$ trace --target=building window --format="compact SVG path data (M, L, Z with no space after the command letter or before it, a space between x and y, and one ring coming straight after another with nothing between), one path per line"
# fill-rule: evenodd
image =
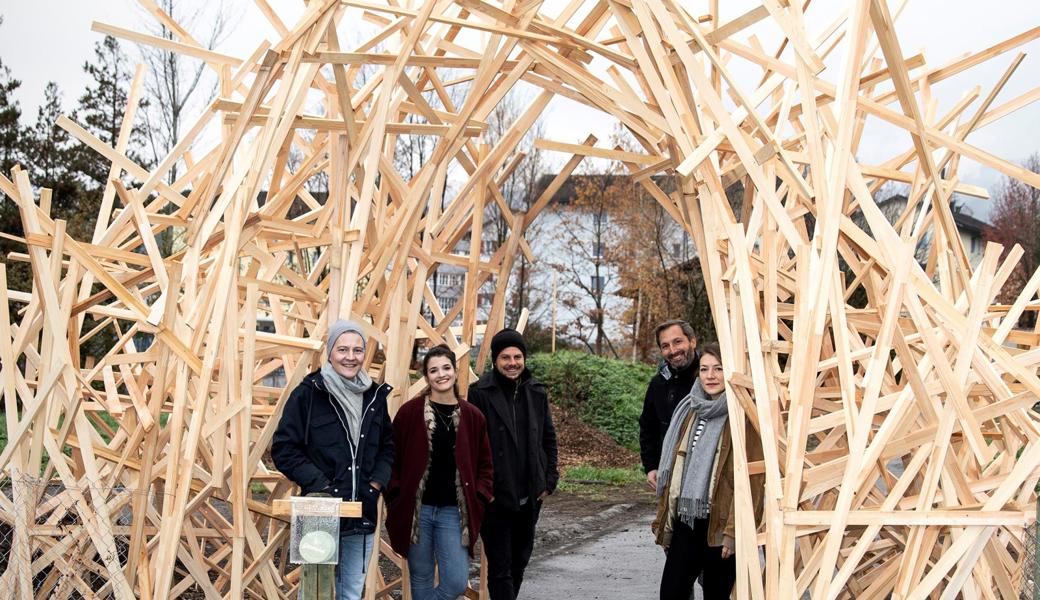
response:
M463 285L465 276L459 273L438 273L436 277L436 283L439 288L453 288Z
M604 255L603 248L603 241L598 239L593 242L593 259L602 259Z
M458 299L453 297L438 296L437 301L443 313L448 313L455 305Z

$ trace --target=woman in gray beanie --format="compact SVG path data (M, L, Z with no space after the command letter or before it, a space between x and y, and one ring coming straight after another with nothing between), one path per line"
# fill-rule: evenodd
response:
M361 518L341 519L338 564L336 570L337 599L342 600L360 600L366 569L376 535L378 498L390 479L393 457L392 430L387 408L387 398L392 388L386 384L375 385L363 367L366 347L365 335L359 325L351 321L339 320L330 327L326 347L326 359L320 370L310 373L291 394L285 405L272 442L272 457L277 468L300 487L303 494L329 496L363 503Z

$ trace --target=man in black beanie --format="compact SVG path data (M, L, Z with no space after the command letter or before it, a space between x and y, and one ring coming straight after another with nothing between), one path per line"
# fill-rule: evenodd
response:
M494 368L469 387L467 399L485 414L494 463L494 499L487 509L481 533L488 564L488 588L491 600L516 600L533 547L535 527L543 499L554 491L558 481L556 436L550 413L548 394L544 385L534 379L525 366L527 347L521 333L511 329L503 329L491 339L491 351Z

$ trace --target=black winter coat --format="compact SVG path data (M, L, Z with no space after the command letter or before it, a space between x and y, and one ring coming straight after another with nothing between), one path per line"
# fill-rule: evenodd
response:
M557 465L557 439L550 412L548 393L544 385L534 379L526 368L519 381L517 395L518 401L527 403L528 427L528 447L535 456L528 457L529 473L518 473L522 462L518 454L516 436L525 432L514 432L514 424L508 403L514 400L505 398L503 390L497 385L492 368L469 387L467 399L484 414L493 457L494 471L494 505L509 510L519 510L518 487L522 477L526 477L529 484L527 488L533 501L544 491L551 493L555 491L559 477Z
M681 400L688 395L699 371L699 356L695 353L693 362L688 368L676 373L672 371L670 366L665 364L649 383L639 421L640 429L640 450L641 460L645 473L658 469L663 442L674 410Z
M362 518L341 520L341 535L375 533L379 492L369 482L378 482L384 491L390 479L394 453L391 422L387 411L387 397L392 388L386 384L372 385L363 395L363 409L360 435L356 458L352 460L353 450L342 409L326 389L320 370L307 375L287 400L272 442L271 455L278 470L300 487L303 494L322 491L345 500L362 502Z

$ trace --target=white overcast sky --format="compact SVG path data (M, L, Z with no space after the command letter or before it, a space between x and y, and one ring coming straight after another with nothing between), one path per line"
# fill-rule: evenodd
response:
M84 61L93 57L93 46L102 36L90 30L92 20L143 31L150 19L134 0L0 0L0 14L5 19L0 29L0 58L23 83L16 96L22 106L24 123L33 121L47 81L56 81L63 90L65 109L71 109L87 81L81 69ZM897 22L897 30L905 56L923 50L930 65L939 65L1040 25L1040 0L911 0ZM1019 162L1040 148L1040 105L1034 105L972 134L967 141L1002 157ZM592 132L606 143L614 122L565 99L556 98L544 116L546 138L576 143ZM275 33L251 0L223 0L233 17L234 28L218 50L245 58L263 38L275 40ZM976 85L981 85L983 97L1015 56L1009 53L937 86L933 91L943 112ZM879 125L870 127L860 148L860 159L874 164L908 148L910 140L906 133ZM997 105L1036 86L1040 79L1040 40L1035 40L1018 49L1028 54L1023 64L997 100ZM816 0L809 10L809 27L817 32L847 3L836 0ZM959 173L963 181L992 188L999 182L999 174L964 160ZM299 0L269 0L285 21L291 25L303 6ZM723 22L744 12L751 4L744 0L721 1ZM753 29L766 48L776 48L777 30L770 24ZM760 72L734 63L735 72L747 76L749 85L757 81ZM705 12L706 0L681 3L695 13ZM561 0L547 0L543 5L550 14L564 4ZM976 215L984 217L987 210L985 203L972 203ZM827 69L822 75L834 82L834 69ZM827 64L838 64L840 49ZM124 47L135 56L134 45L124 42ZM185 0L184 4L199 4L201 0Z

